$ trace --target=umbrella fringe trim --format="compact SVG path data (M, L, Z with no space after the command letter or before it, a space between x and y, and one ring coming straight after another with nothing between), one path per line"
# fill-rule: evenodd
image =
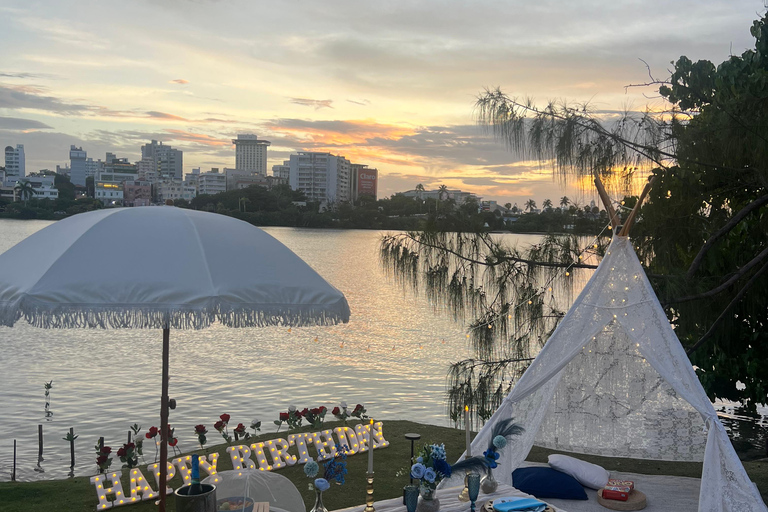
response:
M169 327L175 329L203 329L218 321L226 326L235 328L277 326L307 326L330 325L349 322L349 308L345 301L334 305L324 306L302 305L256 309L226 304L209 306L200 310L173 310L145 307L128 306L124 307L113 305L108 307L83 305L73 306L51 306L28 299L16 304L0 303L0 325L12 326L22 317L32 326L43 328L130 328L138 329Z

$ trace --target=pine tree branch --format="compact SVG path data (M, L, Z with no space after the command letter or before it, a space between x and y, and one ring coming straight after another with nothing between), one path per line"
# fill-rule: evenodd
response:
M729 232L745 217L754 210L759 208L768 202L768 195L764 195L750 203L742 209L735 215L719 230L711 236L702 247L691 264L686 274L686 279L691 279L701 265L706 254L717 241Z

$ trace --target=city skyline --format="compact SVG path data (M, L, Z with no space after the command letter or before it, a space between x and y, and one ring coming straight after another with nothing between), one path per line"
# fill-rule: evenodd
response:
M660 104L658 99L644 97L652 91L624 87L649 80L643 59L657 78L666 78L670 63L681 55L718 62L753 45L748 27L765 7L759 0L729 2L582 2L578 5L549 2L526 5L503 3L390 2L386 5L340 2L258 6L244 2L97 3L9 2L0 8L0 41L6 50L0 70L0 146L25 144L28 173L67 162L70 145L81 147L94 157L110 152L137 161L141 145L155 138L184 152L184 174L195 168L235 166L234 136L251 133L271 142L266 171L298 151L326 151L379 169L380 198L422 185L431 190L442 184L504 203L579 195L573 187L560 188L547 167L518 160L476 126L472 116L475 96L485 88L499 86L512 96L530 96L540 101L560 98L589 102L603 113Z

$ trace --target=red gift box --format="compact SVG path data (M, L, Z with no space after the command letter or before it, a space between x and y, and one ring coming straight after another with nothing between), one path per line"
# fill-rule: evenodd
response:
M609 479L608 484L607 482L606 488L613 487L628 487L630 491L634 488L634 482L629 480Z
M602 491L602 498L606 499L622 501L627 501L629 498L629 492L615 490L604 488Z

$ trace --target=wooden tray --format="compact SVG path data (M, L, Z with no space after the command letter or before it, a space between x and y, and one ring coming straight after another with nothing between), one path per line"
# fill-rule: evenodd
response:
M602 488L597 493L597 500L600 505L611 510L626 511L632 511L646 509L647 503L645 494L635 489L630 492L628 500L624 501L605 499L602 498Z
M493 500L488 500L482 507L482 512L495 512L493 508ZM555 511L551 506L547 505L547 508L543 511L546 512L555 512Z

